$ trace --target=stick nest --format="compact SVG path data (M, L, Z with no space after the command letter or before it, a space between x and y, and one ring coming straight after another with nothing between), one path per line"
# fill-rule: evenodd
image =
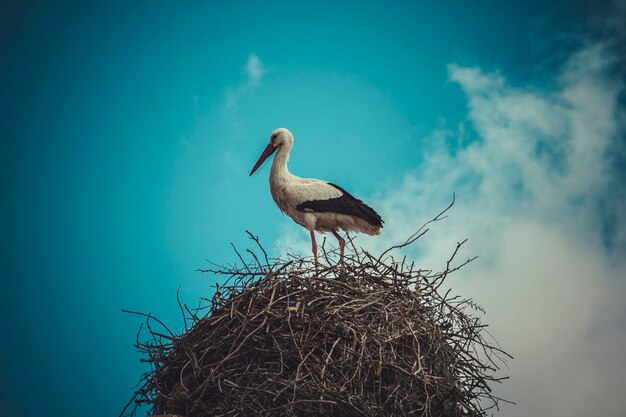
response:
M259 257L250 249L251 260L238 266L216 267L203 271L228 276L227 282L217 288L211 299L202 299L199 307L193 310L181 305L186 327L179 335L170 331L158 319L146 314L149 337L141 342L138 334L137 346L151 366L129 405L135 403L129 415L134 415L139 404L149 404L151 415L171 413L189 417L220 416L296 416L319 415L355 416L485 416L490 408L497 407L500 399L493 395L489 385L504 378L495 376L506 355L486 332L479 319L469 314L479 308L470 300L452 296L440 289L446 278L471 259L456 267L451 266L461 241L442 272L420 270L405 261L397 262L390 256L382 260L354 247L346 257L345 267L331 266L316 270L311 260L291 256L288 260L268 259L262 247ZM322 251L326 258L333 253Z

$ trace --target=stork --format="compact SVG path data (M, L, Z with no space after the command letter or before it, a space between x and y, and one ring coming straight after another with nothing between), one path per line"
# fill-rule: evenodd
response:
M355 231L371 235L379 235L382 227L383 221L376 212L362 201L356 198L339 186L319 179L300 178L290 173L288 169L288 161L294 142L293 134L287 129L279 128L272 132L269 143L260 156L249 175L252 176L265 160L275 152L270 174L270 189L273 198L280 210L309 231L316 268L318 263L318 257L317 246L314 232L331 232L338 240L340 251L340 266L344 265L344 255L345 241L338 233L339 229L348 232Z

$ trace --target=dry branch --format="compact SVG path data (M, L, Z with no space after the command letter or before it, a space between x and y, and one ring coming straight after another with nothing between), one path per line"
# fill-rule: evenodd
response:
M138 405L149 404L151 415L172 413L188 417L221 416L295 416L318 415L358 416L483 416L501 400L492 394L490 384L502 380L495 374L508 356L487 333L479 319L469 314L477 308L473 302L437 292L445 279L460 267L452 264L462 242L454 250L445 271L434 273L416 269L414 265L375 257L355 247L346 256L345 268L321 267L317 274L310 259L291 256L288 261L269 258L256 237L247 232L261 252L261 258L252 251L252 259L247 263L238 251L242 265L216 266L202 272L228 276L226 282L217 286L212 299L204 299L195 311L181 305L186 326L183 334L175 335L168 329L160 331L153 325L166 326L150 315L145 313L149 338L135 343L152 368L143 377L126 415L135 416ZM406 242L411 243L424 234L422 228ZM447 209L432 221L438 221Z

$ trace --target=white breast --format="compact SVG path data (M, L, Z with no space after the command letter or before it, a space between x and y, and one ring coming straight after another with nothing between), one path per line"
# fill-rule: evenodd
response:
M372 235L380 234L380 228L369 224L364 220L354 216L329 212L314 212L308 209L301 211L296 208L304 202L315 200L326 200L341 197L343 192L324 181L313 179L305 179L290 175L290 177L271 180L270 185L272 196L280 210L289 216L297 223L309 230L314 230L325 232L342 229L347 232L356 231Z
M325 182L320 180L300 178L290 174L284 176L270 177L270 187L273 198L280 209L287 214L291 216L294 211L298 212L297 206L307 201L316 200L326 200L343 196L341 191Z

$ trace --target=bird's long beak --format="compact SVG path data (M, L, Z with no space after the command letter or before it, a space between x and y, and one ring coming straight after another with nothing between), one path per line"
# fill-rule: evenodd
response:
M262 153L254 166L251 171L249 175L250 177L257 170L270 155L276 151L276 148L271 144L273 143L269 143Z

